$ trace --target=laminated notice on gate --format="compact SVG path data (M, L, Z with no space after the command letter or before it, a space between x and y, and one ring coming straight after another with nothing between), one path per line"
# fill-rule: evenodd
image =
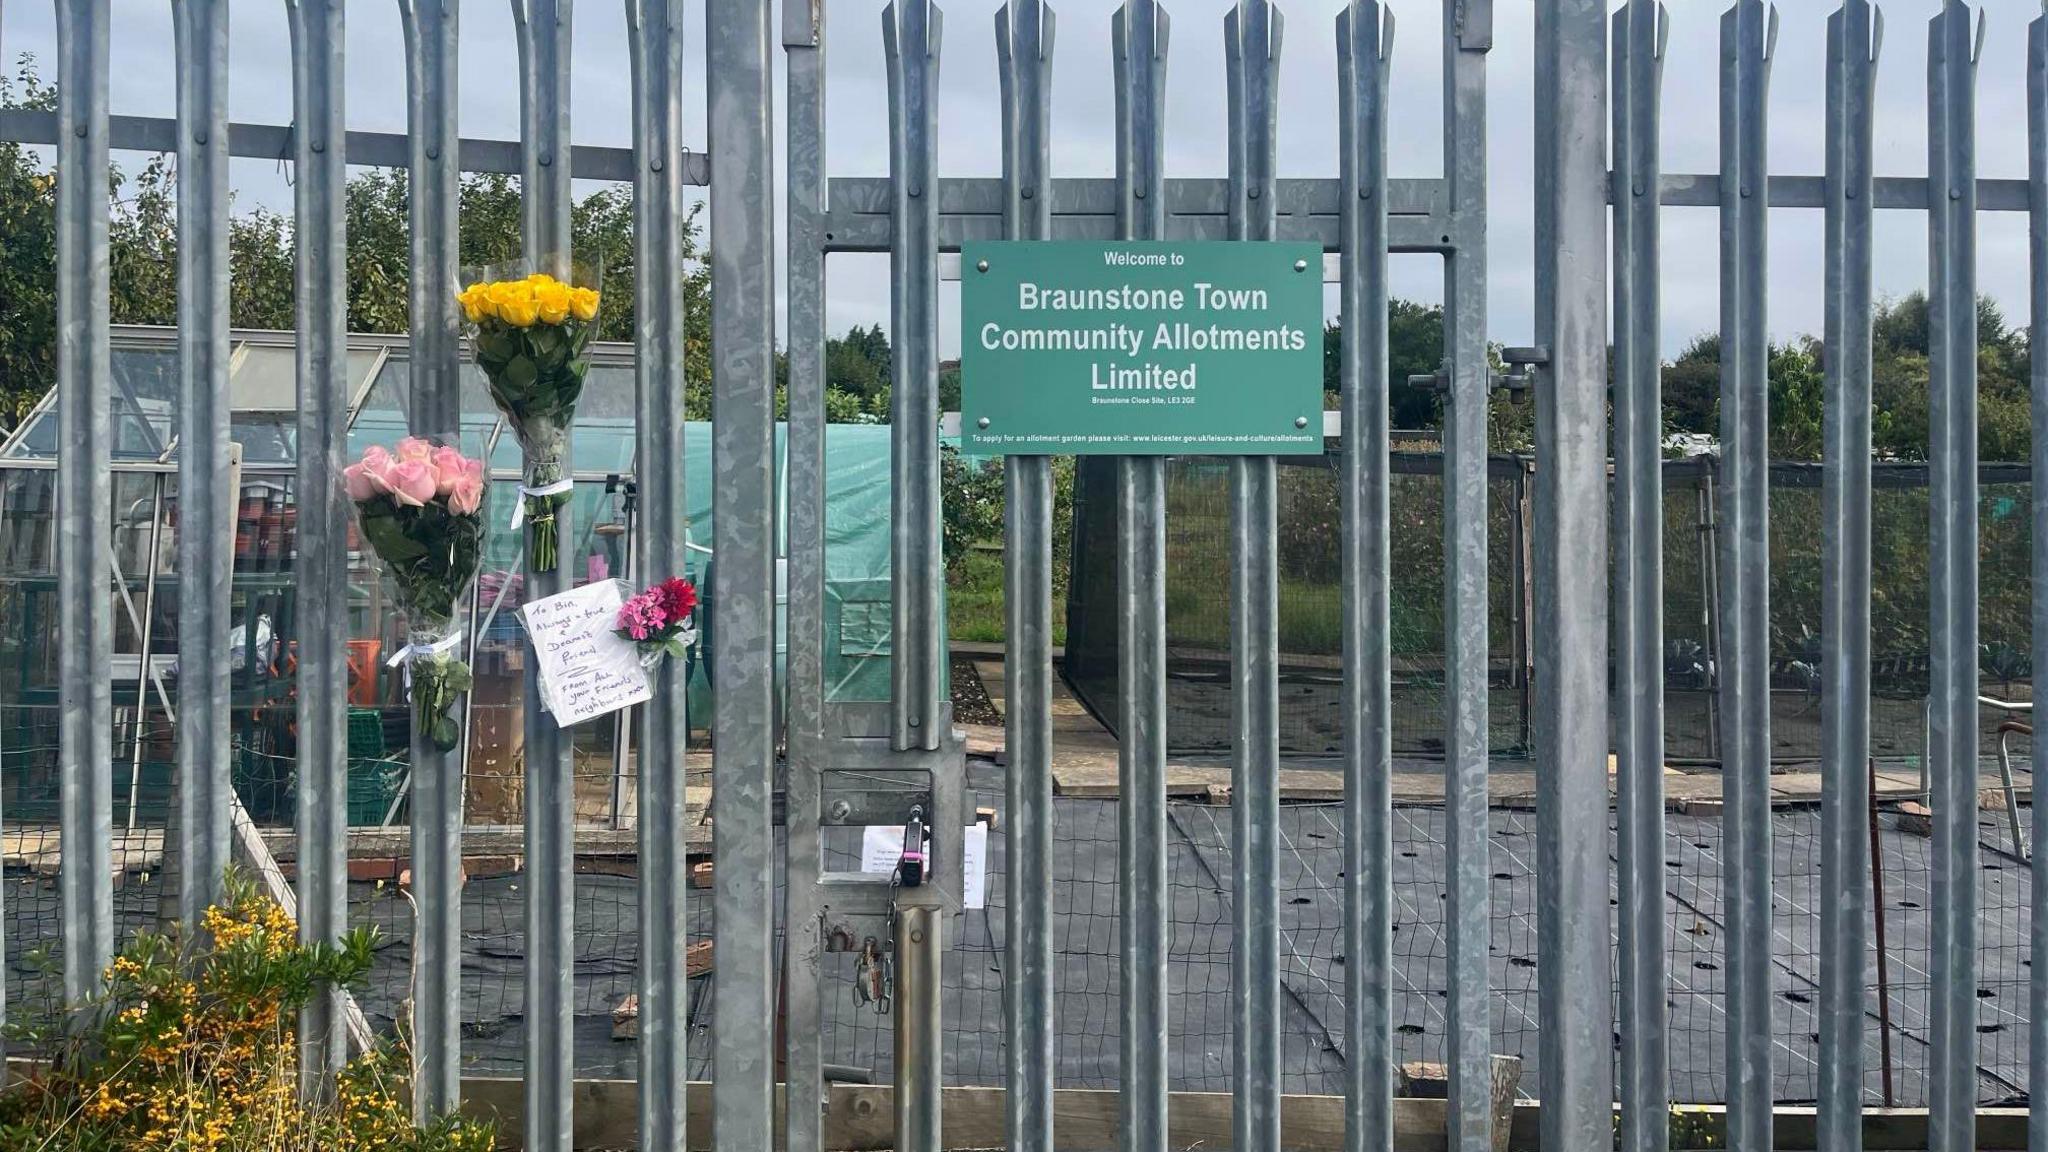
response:
M623 587L617 580L605 580L527 603L520 612L535 651L542 704L561 727L567 727L651 699L651 683L633 643L618 636L612 629L623 600Z
M968 909L982 909L985 905L987 824L976 822L965 827L963 839L963 906ZM904 829L900 826L865 826L862 845L860 871L872 874L889 874L894 872L902 857Z

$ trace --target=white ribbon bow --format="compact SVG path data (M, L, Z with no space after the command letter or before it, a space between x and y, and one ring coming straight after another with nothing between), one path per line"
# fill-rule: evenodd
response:
M556 495L571 491L574 485L573 479L565 479L538 488L521 485L519 489L520 498L515 501L514 508L510 521L510 528L515 531L521 528L525 520L526 512L526 498Z
M419 658L437 656L459 646L465 635L458 630L432 642L423 644L415 643L404 646L387 660L387 668L403 665L404 685L409 699L413 681L412 662Z

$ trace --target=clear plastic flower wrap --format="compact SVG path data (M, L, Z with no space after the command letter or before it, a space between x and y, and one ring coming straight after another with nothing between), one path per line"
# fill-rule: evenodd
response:
M363 541L391 571L408 624L408 642L388 662L403 667L415 728L444 752L456 748L461 740L461 726L453 714L454 703L473 685L473 675L463 653L464 632L458 621L458 609L478 575L484 538L484 513L489 485L482 460L466 456L448 439L407 436L391 447L372 445L342 473L347 495L355 508Z
M475 361L487 379L491 396L530 460L511 522L515 529L531 521L528 571L553 571L559 562L557 510L569 501L574 486L563 465L569 433L588 370L587 349L596 331L601 300L596 270L570 266L568 262L545 257L537 263L487 268L467 276L458 298L470 328ZM566 280L531 268L569 269Z

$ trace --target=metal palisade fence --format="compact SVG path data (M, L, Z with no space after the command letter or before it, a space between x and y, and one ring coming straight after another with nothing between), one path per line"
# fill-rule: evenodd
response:
M228 768L228 158L279 154L296 166L300 932L337 937L346 924L346 507L334 485L346 438L343 182L347 163L410 169L412 269L409 419L423 433L459 426L458 189L464 171L516 173L533 255L566 259L572 175L635 185L638 551L652 571L682 570L685 189L709 183L720 704L713 725L716 1142L769 1147L776 1135L778 1068L788 1082L782 1131L793 1150L823 1144L824 1046L819 1028L826 955L853 953L893 969L895 1147L941 1147L941 968L963 867L965 752L954 729L940 542L939 287L945 254L979 239L1292 240L1321 244L1344 327L1340 448L1343 700L1343 1049L1346 1147L1391 1147L1394 928L1387 257L1428 252L1444 260L1446 414L1442 431L1447 1138L1460 1151L1490 1148L1486 59L1495 50L1492 0L1443 0L1443 176L1396 179L1387 155L1394 20L1375 0L1337 14L1339 177L1283 179L1276 170L1283 13L1270 0L1241 0L1226 14L1228 176L1166 175L1166 75L1174 25L1158 0L1126 0L1104 26L1115 60L1115 177L1055 179L1050 168L1055 12L1040 0L1009 0L996 17L1003 170L1000 179L942 177L937 82L941 11L930 0L892 0L881 23L889 86L889 175L834 177L825 166L827 6L787 0L779 13L786 88L775 93L769 0L716 0L705 7L708 156L686 151L681 0L628 0L634 139L631 151L572 147L569 0L517 0L521 140L461 141L456 0L403 0L409 132L403 137L346 131L342 0L292 0L292 128L227 124L228 4L180 0L176 123L109 117L109 0L58 0L59 109L4 121L55 150L58 179L61 878L65 995L91 992L113 949L111 579L99 518L110 503L109 268L110 147L174 148L180 157L178 851L190 917L210 896L236 839ZM1767 1149L1773 1141L1767 256L1769 208L1821 208L1826 234L1819 1138L1857 1147L1864 1099L1869 753L1872 217L1877 210L1926 213L1929 243L1932 810L1930 1133L1933 1148L1974 1146L1979 869L1975 235L1979 211L2028 212L2034 323L2048 326L2048 16L2028 26L2029 169L2026 180L1979 180L1974 169L1977 12L1948 0L1926 28L1926 177L1873 178L1873 109L1882 22L1869 0L1846 0L1827 22L1825 172L1774 178L1765 169L1777 15L1763 0L1737 0L1721 22L1720 172L1661 171L1658 118L1666 17L1655 0L1546 0L1535 7L1536 333L1503 358L1532 385L1538 412L1531 570L1542 1144L1668 1147L1659 278L1660 209L1718 206L1722 226L1718 612L1728 865L1727 1132L1734 1148ZM1170 1110L1165 462L1119 460L1117 470L1119 1127L1124 1146L1164 1148ZM1276 1150L1282 1143L1277 858L1281 824L1276 462L1247 456L1230 465L1232 1144ZM1053 492L1044 456L1006 459L1005 1075L1011 1148L1054 1148L1056 987L1052 796ZM890 699L838 700L825 685L825 282L826 256L886 251L891 262L892 553ZM639 790L639 1118L641 1148L686 1144L685 715L683 672L666 663L645 712ZM564 1152L572 1137L575 827L566 737L525 689L526 1142ZM424 1114L456 1107L461 1093L462 759L415 734L411 750L416 1102ZM775 109L784 111L788 707L777 706ZM934 830L934 884L827 869L822 837L832 827L906 823ZM302 1022L307 1093L318 1094L347 1053L339 996ZM2034 499L2034 668L2048 667L2048 500ZM2048 1098L2048 968L2032 966L2029 1013L2033 1099ZM2048 468L2048 357L2033 360L2035 475ZM2032 884L2032 950L2048 955L2048 885ZM529 591L567 588L565 571L527 571ZM2048 1113L2031 1118L2034 1148L2048 1148ZM1613 748L1617 839L1606 839Z

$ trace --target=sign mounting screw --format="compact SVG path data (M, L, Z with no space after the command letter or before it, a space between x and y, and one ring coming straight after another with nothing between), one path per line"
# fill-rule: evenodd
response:
M990 425L990 419L984 416L977 419L977 427L981 429L987 429Z
M989 262L985 259L977 261L977 271L985 273L989 270Z
M1306 270L1307 264L1306 260L1302 259L1297 259L1294 263L1293 267L1296 272L1302 272Z
M1294 421L1295 427L1299 429L1307 427L1308 422L1307 416L1297 416Z

